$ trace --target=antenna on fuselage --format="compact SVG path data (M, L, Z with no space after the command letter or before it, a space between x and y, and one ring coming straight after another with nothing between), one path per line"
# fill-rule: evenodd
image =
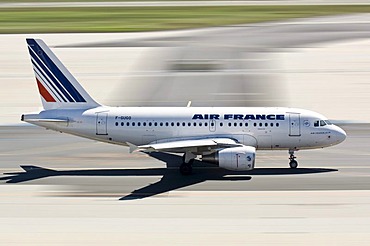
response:
M191 105L192 101L188 101L187 107L191 107Z

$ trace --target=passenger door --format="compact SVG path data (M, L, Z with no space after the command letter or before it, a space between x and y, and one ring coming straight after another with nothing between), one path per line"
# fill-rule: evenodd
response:
M300 113L289 113L289 136L301 136L300 117Z
M108 135L107 130L107 126L108 112L98 112L96 116L96 135Z

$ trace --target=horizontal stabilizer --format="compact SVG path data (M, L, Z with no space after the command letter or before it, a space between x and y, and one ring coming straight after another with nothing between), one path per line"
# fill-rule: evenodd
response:
M70 121L67 119L28 119L25 121L30 122L38 122L43 123L41 122L50 123L67 123Z

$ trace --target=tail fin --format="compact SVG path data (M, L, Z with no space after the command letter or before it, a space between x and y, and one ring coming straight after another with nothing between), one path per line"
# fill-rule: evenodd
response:
M42 40L38 39L27 39L28 48L31 58L31 60L43 106L46 110L51 109L64 108L62 109L77 108L90 108L99 106L99 104L93 100L73 76Z

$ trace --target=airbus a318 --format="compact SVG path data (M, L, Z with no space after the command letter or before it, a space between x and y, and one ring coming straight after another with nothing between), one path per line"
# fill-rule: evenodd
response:
M297 168L298 164L294 153L299 150L321 148L336 145L345 140L346 134L341 128L329 122L327 118L320 114L312 111L294 108L276 107L111 107L102 105L96 102L83 88L43 41L38 39L27 39L28 48L44 110L35 113L23 114L21 119L26 122L57 131L95 140L129 147L131 151L183 153L183 162L180 166L180 173L185 174L191 174L194 159L200 157L203 161L215 163L221 168L237 171L252 170L255 166L256 150L288 150L290 168Z

